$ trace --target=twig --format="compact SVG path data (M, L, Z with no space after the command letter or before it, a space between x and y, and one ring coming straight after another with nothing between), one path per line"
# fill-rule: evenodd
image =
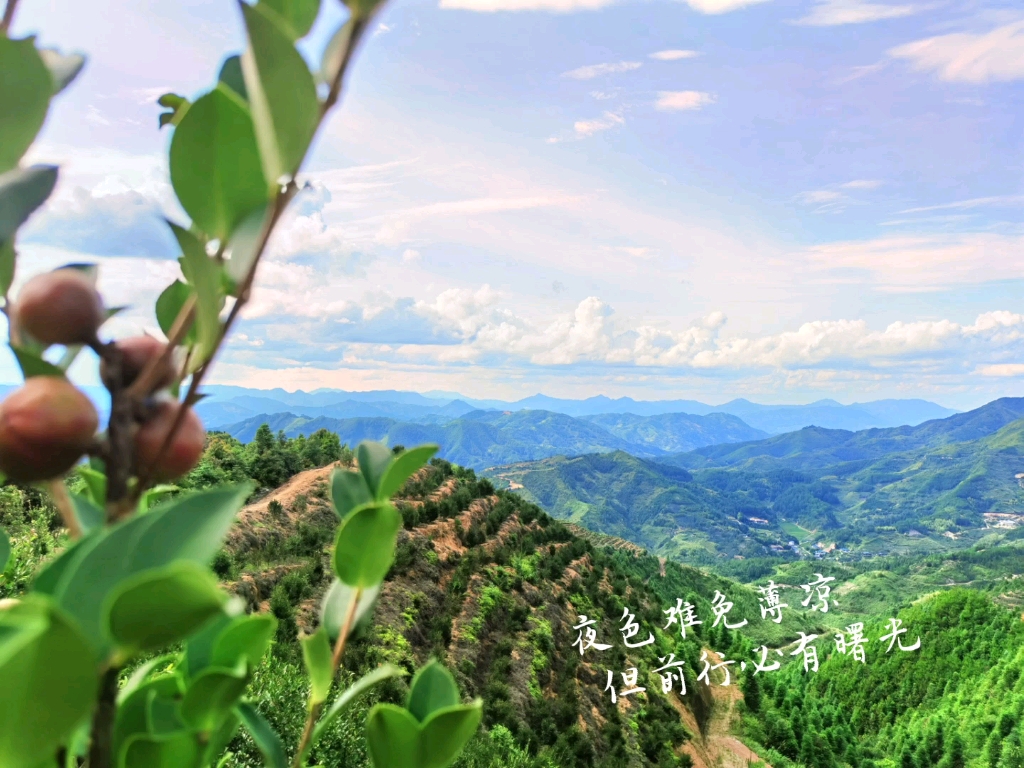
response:
M311 145L311 141L293 171L291 180L278 193L271 204L270 213L264 223L252 262L238 290L236 300L222 326L217 342L208 358L193 375L183 405L179 410L153 465L157 465L170 446L186 415L186 409L197 401L199 387L242 309L248 302L255 278L258 266L274 228L288 204L298 191L295 177L303 163ZM351 17L352 28L327 96L322 104L314 134L318 131L328 112L338 101L343 85L344 77L356 48L370 20L370 15L363 17ZM131 499L136 503L152 482L151 471L140 467L140 474ZM155 375L156 362L150 361L154 370L149 375ZM133 386L133 394L139 391ZM149 364L143 374L150 369ZM183 316L179 313L178 321Z
M362 595L362 588L357 588L353 594L339 635L334 647L332 658L332 681L338 670L359 602ZM309 748L313 733L325 702L320 702L312 707L306 721L301 738L294 757L291 768L301 768L306 753Z
M63 480L59 478L48 482L48 489L61 516L62 520L72 539L80 539L83 533L74 509L74 506Z
M113 729L116 712L116 699L118 691L118 682L119 670L115 667L111 667L102 675L97 708L93 718L91 732L91 741L88 760L89 768L109 768L113 763Z
M5 9L2 19L0 19L0 32L5 33L8 31L13 21L14 14L19 0L8 0Z
M196 305L196 295L191 293L181 308L170 330L168 343L159 357L149 359L138 376L128 389L129 394L134 398L140 398L145 397L156 383L160 371L164 370L175 348L180 345L191 328L194 321Z

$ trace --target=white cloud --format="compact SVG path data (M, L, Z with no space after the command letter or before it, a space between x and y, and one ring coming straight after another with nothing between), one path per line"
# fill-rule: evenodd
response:
M840 187L845 189L868 190L875 189L881 186L883 182L879 180L861 179L856 179L839 185Z
M818 205L835 202L843 198L843 195L839 191L822 189L823 190L815 190L799 193L797 197L800 202L810 205Z
M692 90L685 91L662 91L658 93L658 98L655 104L655 108L660 111L687 111L698 110L716 101L715 97L710 93Z
M685 0L686 3L694 10L704 14L713 15L725 13L744 8L753 5L767 1L765 0Z
M982 207L1014 206L1024 204L1024 196L1016 195L1008 195L1006 196L994 196L977 198L936 205L911 208L900 211L901 214L928 212L940 210L967 210Z
M891 49L889 55L896 58L907 60L913 68L919 71L934 72L943 81L978 83L1001 82L1024 79L1024 21L1017 21L980 34L963 32L937 36L905 44Z
M1017 377L1024 376L1024 364L1010 363L1004 364L981 365L976 371L979 375L991 377Z
M618 95L618 90L606 91L596 90L590 92L590 96L596 100L602 101L614 98Z
M669 49L649 54L649 58L662 61L674 61L687 59L699 56L698 51L677 49Z
M560 13L601 9L616 2L616 0L440 0L439 5L440 9L461 10L490 13L496 12L537 11L544 11Z
M904 292L928 291L966 284L976 284L999 280L1024 278L1024 262L1019 258L1024 249L1024 236L978 232L962 234L892 236L863 241L848 241L823 244L808 249L804 255L813 270L823 273L832 273L838 280L866 282L881 291Z
M588 120L582 120L574 122L574 131L578 137L589 137L596 133L614 128L624 124L624 119L621 115L606 111L602 117Z
M562 73L562 77L580 80L588 80L603 75L626 72L635 70L641 67L643 63L634 61L621 61L612 63L603 63L592 65L582 66L572 70Z
M816 4L805 17L798 20L797 24L812 26L833 26L863 23L908 16L921 9L912 5L892 5L854 0L825 0Z

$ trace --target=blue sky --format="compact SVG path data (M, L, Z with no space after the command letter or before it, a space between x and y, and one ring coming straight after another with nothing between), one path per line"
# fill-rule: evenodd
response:
M958 408L1024 392L1022 97L1024 93L1024 9L1012 1L866 2L859 0L650 0L413 0L387 5L359 56L343 105L320 137L305 177L311 182L276 237L246 319L216 370L216 382L257 387L452 390L478 397L628 395L643 399L688 396L716 403L738 396L769 402L921 396ZM39 32L42 43L91 55L82 77L56 102L32 159L63 163L59 192L23 235L22 275L70 260L99 260L110 303L131 302L135 309L110 325L114 334L154 327L152 300L178 271L160 213L184 219L165 176L168 131L157 132L155 97L168 89L195 96L210 85L223 57L241 48L239 9L230 1L22 0L15 33ZM306 50L312 60L343 16L336 0L327 0Z

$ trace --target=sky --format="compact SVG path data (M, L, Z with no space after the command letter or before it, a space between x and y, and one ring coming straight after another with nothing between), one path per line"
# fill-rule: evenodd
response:
M442 391L510 400L539 392L564 397L693 398L716 404L737 397L776 403L920 396L957 409L1024 393L1024 108L1024 7L1011 1L725 0L396 0L383 8L358 55L340 107L320 133L300 180L308 183L275 234L250 305L209 381L257 388ZM164 216L186 222L165 171L170 130L157 130L157 96L170 90L194 97L212 86L221 61L244 46L239 8L228 0L21 0L13 34L37 33L41 44L90 56L80 79L56 99L29 161L61 163L58 191L21 232L19 278L68 262L98 262L106 301L132 307L108 324L113 337L157 328L151 307L158 293L179 274ZM321 15L302 51L313 63L345 13L337 0L323 0ZM15 363L5 352L0 379L17 380ZM95 382L94 362L83 359L74 373Z

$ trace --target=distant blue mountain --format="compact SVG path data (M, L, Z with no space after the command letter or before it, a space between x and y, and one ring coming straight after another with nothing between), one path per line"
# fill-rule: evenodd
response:
M256 390L226 386L212 386L205 389L210 395L197 409L210 426L216 427L236 423L260 414L290 412L298 416L336 418L380 417L429 424L444 424L473 410L520 411L543 411L588 419L605 415L627 415L644 418L673 414L700 416L727 414L738 417L748 426L770 435L795 431L808 426L855 431L864 429L916 425L928 420L948 417L957 412L921 399L887 400L843 405L833 400L821 400L805 405L761 405L741 398L715 407L693 400L638 401L628 397L614 398L600 396L579 400L555 398L539 394L513 402L471 399L445 392L416 393L391 390L356 392L323 389L312 392L288 392L282 389ZM760 435L751 432L745 439L757 439Z

